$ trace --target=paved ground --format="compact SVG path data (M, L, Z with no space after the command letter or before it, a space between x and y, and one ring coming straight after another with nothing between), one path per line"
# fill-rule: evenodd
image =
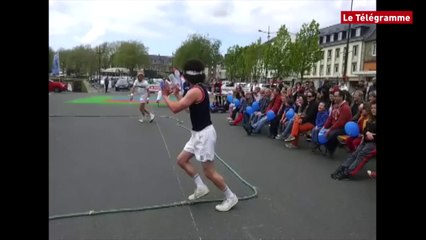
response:
M215 203L210 203L138 212L72 218L49 221L50 239L289 239L376 239L376 183L368 177L364 170L352 181L337 181L330 178L330 174L345 157L346 153L341 150L331 159L312 153L302 144L305 149L290 150L285 148L283 143L263 136L247 136L242 127L232 127L227 124L225 114L211 114L218 136L217 153L246 180L258 188L258 198L240 202L231 212L221 213L214 210ZM175 163L175 158L189 138L189 133L176 125L174 120L157 117L155 122L142 124L137 121L137 104L71 104L66 101L96 95L75 93L49 94L49 215L95 210L140 207L183 201L193 190L194 184ZM239 196L249 195L252 191L217 161L217 168L224 176L231 189ZM206 181L211 190L206 199L222 198L222 194L210 182ZM166 107L149 106L158 115L172 115ZM175 115L190 127L188 114L183 113ZM375 169L375 159L365 167Z

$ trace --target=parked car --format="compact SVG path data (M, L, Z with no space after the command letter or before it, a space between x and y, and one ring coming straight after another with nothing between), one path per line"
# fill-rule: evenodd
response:
M267 83L260 83L259 86L260 88L265 90L266 89L270 89L271 87L271 85Z
M223 81L222 84L222 94L227 94L232 93L235 88L235 83L233 82L227 81Z
M115 90L118 91L125 89L123 90L129 90L131 86L130 85L127 79L125 78L120 78L120 80L119 78L115 84Z
M58 92L67 91L67 84L60 82L56 82L52 80L49 79L49 84L48 89L49 87L49 92Z

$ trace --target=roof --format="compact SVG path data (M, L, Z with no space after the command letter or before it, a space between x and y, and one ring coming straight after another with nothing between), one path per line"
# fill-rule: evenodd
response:
M358 37L350 38L350 42L363 41L372 41L376 39L376 24L351 24L351 29L358 29L356 28L362 27L368 29L364 34ZM320 37L326 36L329 35L336 33L343 32L341 31L347 32L349 25L347 24L337 24L330 26L320 29ZM327 47L337 45L348 42L347 41L347 39L342 39L344 40L330 42L323 44L325 43L320 43L321 48L322 47ZM274 37L267 41L263 43L266 44L270 43L274 41L275 37ZM296 36L291 34L292 38Z
M376 24L351 24L351 29L356 29L361 27L367 29L365 33L358 37L354 37L349 39L349 42L364 41L373 40L369 38L375 37L376 28ZM349 25L347 24L336 24L334 25L320 29L320 36L322 37L336 33L343 32L341 31L347 32ZM339 45L347 42L347 39L342 39L342 40L325 43L320 43L321 48L322 47L328 47L336 45Z
M372 30L369 34L368 36L367 33L364 40L367 41L372 41L376 40L376 26L375 24Z

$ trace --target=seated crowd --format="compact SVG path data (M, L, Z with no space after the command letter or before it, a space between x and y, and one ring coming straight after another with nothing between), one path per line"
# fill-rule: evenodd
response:
M318 152L332 158L339 145L348 151L349 155L330 176L336 180L348 179L358 173L369 160L376 155L376 99L375 81L367 90L362 84L352 93L337 86L330 86L325 84L316 90L312 82L306 82L304 86L299 82L292 88L283 85L273 86L269 89L262 89L258 87L254 87L251 92L244 92L242 88L237 86L232 95L227 96L227 109L229 113L228 121L231 126L242 125L248 136L251 136L262 133L262 129L266 129L270 138L286 142L284 146L290 149L299 148L300 137L304 136L306 141L310 142L312 152ZM350 122L357 123L359 134L350 136L344 128ZM368 174L371 178L376 178L376 171L367 170ZM213 105L218 105L218 101L214 101Z

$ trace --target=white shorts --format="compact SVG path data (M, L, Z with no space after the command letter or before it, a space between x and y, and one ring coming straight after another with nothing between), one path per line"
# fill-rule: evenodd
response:
M146 94L142 95L140 97L140 102L142 103L146 103L148 99L148 95Z
M191 131L191 137L184 147L184 151L192 153L199 162L205 162L209 160L212 161L214 160L216 139L217 137L215 129L213 125L209 125L202 130L197 132L195 131Z

